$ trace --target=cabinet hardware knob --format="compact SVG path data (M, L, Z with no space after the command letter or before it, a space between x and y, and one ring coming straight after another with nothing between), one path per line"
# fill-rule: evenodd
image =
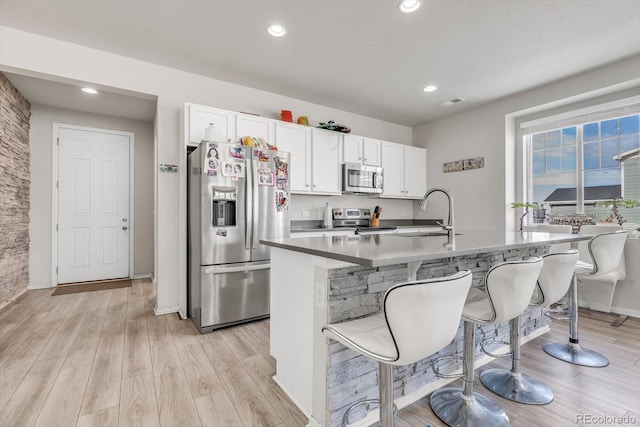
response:
M126 231L128 228L127 226L123 226L122 229Z

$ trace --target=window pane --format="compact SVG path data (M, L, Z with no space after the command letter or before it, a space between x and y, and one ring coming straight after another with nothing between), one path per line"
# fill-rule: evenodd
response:
M569 127L571 128L566 128L562 129L562 144L563 146L570 145L574 145L576 142L576 127Z
M562 169L564 172L571 171L575 171L577 163L576 150L576 146L572 146L568 147L562 147Z
M593 169L599 167L599 157L598 142L593 143L583 144L584 162L584 169Z
M598 132L598 123L591 123L583 126L583 141L586 142L598 140L599 135Z
M551 149L546 151L547 157L547 173L557 173L561 172L561 149Z
M614 167L618 166L618 161L613 159L613 157L618 155L618 146L617 139L610 139L601 141L601 167L604 168L610 167Z
M559 147L561 142L561 137L560 130L554 130L556 131L551 131L547 132L547 142L546 149Z
M625 117L620 119L620 134L623 135L623 134L638 133L640 132L640 115L636 115L632 116Z
M611 190L612 194L604 199L609 198L619 197L620 192L619 188L614 188L621 185L621 172L620 168L611 168L609 169L602 169L586 171L584 173L584 181L585 189L588 187L615 186ZM585 199L587 199L588 195L585 195ZM618 196L615 195L617 191Z
M532 148L534 151L539 150L544 150L546 147L545 141L546 139L546 134L544 133L540 133L538 134L534 134L532 138Z
M601 122L601 137L602 139L614 137L618 136L618 119L614 119Z
M576 172L568 172L570 173L548 174L532 177L532 196L534 202L548 204L551 209L549 213L551 216L572 213L576 213L576 205L565 206L568 204L576 201Z
M632 149L640 147L640 135L637 134L633 135L621 136L620 141L620 152L623 153Z
M533 153L533 175L545 174L546 170L546 160L545 151L539 151Z

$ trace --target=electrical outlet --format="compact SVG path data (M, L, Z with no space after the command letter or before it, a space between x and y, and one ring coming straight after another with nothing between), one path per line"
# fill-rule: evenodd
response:
M308 217L310 216L310 212L308 211L303 211L302 214L303 217Z

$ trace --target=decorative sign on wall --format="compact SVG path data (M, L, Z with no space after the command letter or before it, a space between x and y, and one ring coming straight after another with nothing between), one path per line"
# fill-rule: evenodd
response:
M475 158L455 161L443 163L443 171L444 173L461 171L466 170L482 168L484 167L484 158L482 157Z
M178 171L178 165L166 164L160 164L160 167L159 165L160 172L166 172L177 173Z

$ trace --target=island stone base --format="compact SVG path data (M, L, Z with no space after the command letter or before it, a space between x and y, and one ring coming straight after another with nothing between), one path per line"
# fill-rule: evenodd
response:
M406 281L409 273L406 263L376 268L365 268L358 265L327 270L327 323L340 322L373 314L381 310L385 291L393 285ZM326 356L326 412L323 417L326 425L340 426L344 412L357 400L378 398L378 363L332 340L327 340L329 345L325 346ZM510 250L491 252L423 262L417 273L417 279L441 277L468 269L473 273L473 286L478 287L483 285L484 276L491 266L505 261L516 260L533 256L542 256L548 252L548 247L541 246L520 250ZM439 352L411 365L394 367L394 394L396 399L414 394L437 379L431 367L432 360L443 355L462 355L463 343L462 321L457 334L451 343ZM486 357L480 350L480 342L488 339L509 342L509 323L498 325L478 326L476 330L476 359ZM529 308L522 316L522 332L524 337L548 325L550 320L537 308ZM450 373L461 369L461 361L454 359L441 366L441 372ZM374 406L367 408L363 407L351 414L349 422L354 423L366 416L368 411L376 410Z

